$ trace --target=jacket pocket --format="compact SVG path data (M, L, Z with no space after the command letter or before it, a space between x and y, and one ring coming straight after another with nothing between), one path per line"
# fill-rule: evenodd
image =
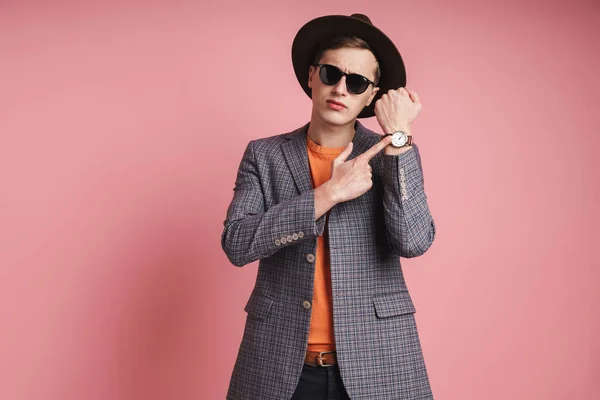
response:
M274 301L274 298L271 297L258 292L253 292L250 297L244 309L248 314L248 315L260 320L265 319L269 314Z
M416 311L408 290L376 295L373 297L373 301L376 314L378 318L386 318L399 315L415 313Z

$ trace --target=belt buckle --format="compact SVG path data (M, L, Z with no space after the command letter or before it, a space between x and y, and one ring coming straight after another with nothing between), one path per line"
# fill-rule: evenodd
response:
M323 355L326 354L331 354L336 352L334 351L325 351L319 353L316 358L317 360L318 365L322 367L326 367L335 366L335 364L325 364L323 361Z

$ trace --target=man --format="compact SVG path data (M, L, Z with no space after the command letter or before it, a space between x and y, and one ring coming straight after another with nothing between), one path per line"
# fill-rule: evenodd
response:
M431 399L432 395L414 317L415 310L403 276L399 258L420 256L431 246L435 236L435 226L427 204L418 149L412 142L411 126L421 108L417 94L405 88L406 76L403 61L394 44L362 14L349 16L325 16L308 22L297 34L292 47L292 57L296 76L313 103L310 123L292 132L249 142L241 162L222 237L222 246L233 265L242 266L259 259L257 281L244 310L248 313L244 334L226 398L236 400ZM385 137L365 128L356 118L376 116Z

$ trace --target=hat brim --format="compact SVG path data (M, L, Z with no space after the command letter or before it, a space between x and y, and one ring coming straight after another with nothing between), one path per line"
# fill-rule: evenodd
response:
M370 24L353 17L338 15L330 15L311 20L302 27L295 36L292 47L292 60L295 73L300 84L307 95L311 97L311 90L308 86L308 72L313 60L318 45L328 39L341 34L359 37L368 43L379 63L381 74L381 78L378 85L380 89L369 106L365 107L358 116L358 118L367 118L375 115L374 108L376 101L389 90L406 86L406 70L402 57L394 44L381 30Z

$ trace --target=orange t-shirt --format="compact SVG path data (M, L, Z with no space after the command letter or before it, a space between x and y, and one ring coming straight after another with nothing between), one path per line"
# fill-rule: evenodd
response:
M330 267L328 235L325 228L323 235L318 237L318 242L315 263L314 289L309 337L308 342L308 351L332 351L336 350L334 337L333 320L332 293ZM345 148L327 148L319 146L307 136L307 145L310 168L314 189L330 179L332 162Z

